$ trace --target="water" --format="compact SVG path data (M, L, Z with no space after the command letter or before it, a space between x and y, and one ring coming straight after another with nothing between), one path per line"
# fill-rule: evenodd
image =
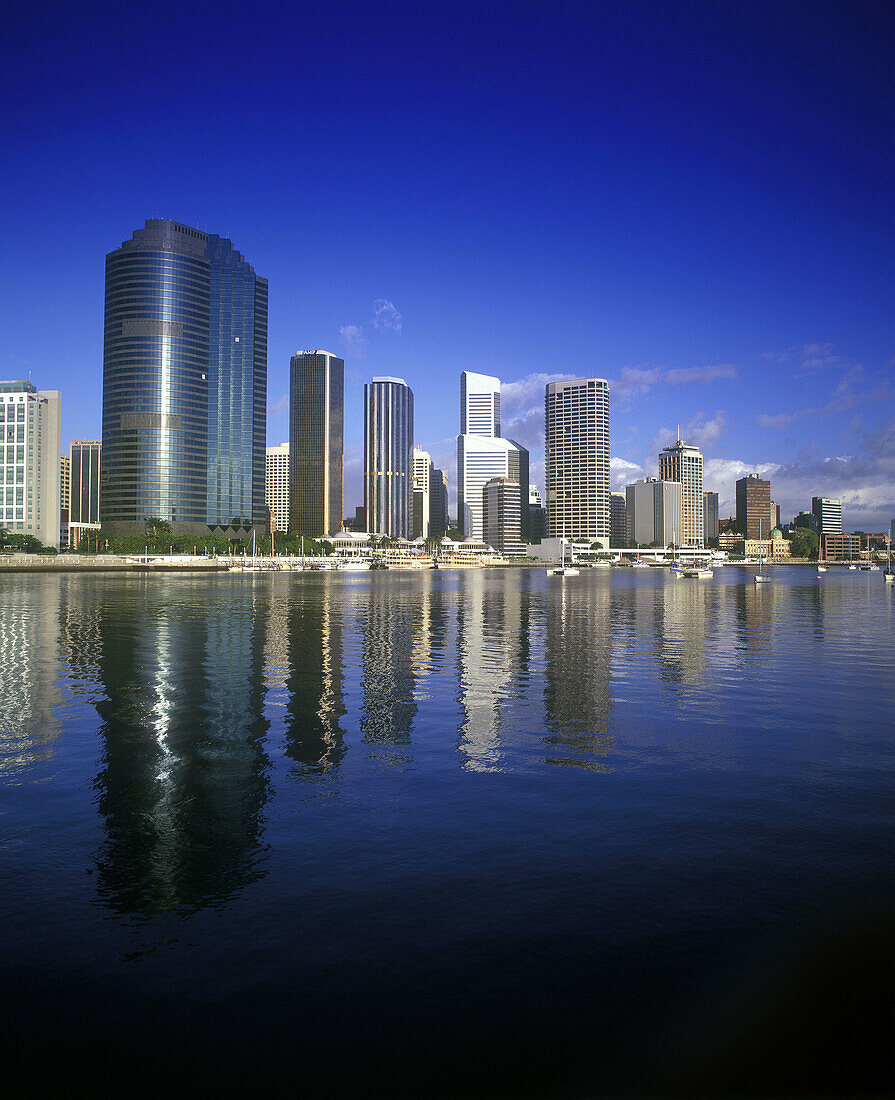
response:
M886 1091L872 1060L889 1012L892 922L895 605L879 574L774 570L773 584L755 587L747 570L727 567L709 581L673 580L666 571L591 570L576 578L547 578L543 570L186 577L27 575L4 578L0 590L0 866L5 1065L24 1065L34 1081L128 1078L130 1084L267 1087L314 1095L862 1094Z

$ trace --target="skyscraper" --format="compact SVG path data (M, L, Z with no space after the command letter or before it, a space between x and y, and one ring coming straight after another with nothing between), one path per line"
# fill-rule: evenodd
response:
M104 530L117 534L142 533L148 515L169 520L175 534L207 534L209 529L243 531L267 526L264 486L267 366L267 285L228 240L169 220L152 219L106 258L101 500L100 511Z
M76 440L70 442L70 523L75 526L100 524L99 498L101 475L101 440Z
M0 381L0 438L5 461L0 467L0 524L12 533L32 536L44 545L59 549L61 532L60 395L56 390L39 391L30 381Z
M289 530L313 537L337 533L342 527L343 480L344 361L323 350L298 351L291 359L290 374L290 505Z
M681 483L682 530L674 540L678 545L690 547L702 547L704 542L703 491L703 455L698 448L679 440L659 453L659 476L661 480Z
M433 467L430 473L430 523L429 536L435 538L443 535L447 532L449 525L449 498L447 473L437 468Z
M627 526L627 502L625 493L613 492L610 498L611 524L610 539L610 546L620 548L626 546L628 541Z
M707 545L710 540L717 540L719 535L719 498L717 492L707 491L703 493L703 527L704 541Z
M548 383L545 395L545 436L547 527L547 537L591 540L602 539L608 547L610 535L609 442L609 388L606 379L588 378Z
M813 497L811 510L817 522L816 532L825 536L829 534L842 534L842 508L840 499Z
M411 533L412 505L413 392L403 379L385 376L373 378L364 388L365 451L364 456L364 496L367 530L376 534L409 539Z
M463 371L460 380L460 433L457 438L457 472L458 524L464 537L484 538L482 489L491 478L507 477L523 485L529 484L529 453L517 441L501 438L500 401L500 380L495 377ZM522 520L522 534L527 538L528 518L527 508Z
M770 482L761 478L759 474L753 473L736 481L736 518L738 531L748 540L768 539L770 531Z
M277 446L266 447L265 474L265 493L270 519L270 529L272 533L280 532L284 533L289 530L289 500L290 496L289 457L289 443L284 443Z
M518 482L504 477L490 479L483 488L483 517L484 541L500 554L522 554L521 531L521 487Z
M625 493L627 539L636 546L649 546L655 544L666 547L674 543L680 545L682 526L682 484L676 481L647 478L628 485Z
M544 538L546 531L546 510L538 486L530 483L528 498L528 540L533 543L538 543Z

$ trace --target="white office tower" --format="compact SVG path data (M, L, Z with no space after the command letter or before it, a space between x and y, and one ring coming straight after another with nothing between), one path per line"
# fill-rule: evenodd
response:
M583 540L604 540L603 545L608 547L610 538L609 413L609 388L606 379L589 378L548 383L545 396L545 444L547 527L547 538L565 538Z
M31 535L46 546L58 549L60 544L61 498L60 459L61 440L60 415L60 392L55 390L39 391L28 381L0 382L0 435L5 453L0 469L0 524L12 533Z
M270 532L287 532L289 528L289 443L283 443L277 446L267 447L265 461L265 497L270 517Z
M842 514L841 499L812 497L812 513L817 523L816 529L818 533L825 535L842 533Z
M476 435L491 438L499 437L501 433L500 410L500 380L495 377L464 371L461 375L461 413L460 434Z
M665 481L679 482L682 486L681 499L683 531L677 542L680 546L700 548L704 545L703 480L703 455L698 448L679 441L662 451L659 456L659 478Z
M677 482L648 478L626 486L625 500L627 539L637 546L650 546L654 544L664 547L674 544L681 545L682 520L682 485Z
M506 555L522 553L521 532L521 487L518 482L504 477L498 477L487 482L483 489L483 515L484 541L499 553Z
M412 456L413 474L413 520L411 533L413 538L429 538L430 532L431 490L434 471L429 453L419 448L414 447Z
M461 376L460 434L457 438L457 472L458 524L464 538L483 539L483 491L486 483L495 478L509 478L521 484L529 484L529 452L515 441L500 437L500 382L498 378L464 371ZM527 514L523 526L523 534L527 529Z

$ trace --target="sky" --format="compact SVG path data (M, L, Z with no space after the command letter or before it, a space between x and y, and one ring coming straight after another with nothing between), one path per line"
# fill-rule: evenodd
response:
M229 238L270 285L268 443L286 441L289 359L299 349L322 348L345 357L345 515L362 502L363 384L377 374L404 377L415 393L415 438L449 474L454 513L460 371L469 368L503 380L504 432L532 451L532 478L543 489L543 400L546 381L597 376L610 382L612 489L657 471L657 451L680 436L705 452L705 488L719 492L721 516L732 513L735 479L761 472L787 520L818 495L842 498L845 529L884 530L895 515L895 390L893 180L895 165L895 14L887 3L525 2L257 3L47 3L6 0L1 71L2 112L2 377L62 390L63 440L100 437L104 258L149 217L167 217Z

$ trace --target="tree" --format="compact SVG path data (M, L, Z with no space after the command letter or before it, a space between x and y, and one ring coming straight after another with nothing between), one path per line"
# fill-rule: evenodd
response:
M160 517L154 516L146 517L146 534L151 538L165 535L170 536L172 532L172 526L170 522Z
M816 558L818 549L818 535L814 532L807 528L793 528L790 533L790 550L791 556L799 558Z

